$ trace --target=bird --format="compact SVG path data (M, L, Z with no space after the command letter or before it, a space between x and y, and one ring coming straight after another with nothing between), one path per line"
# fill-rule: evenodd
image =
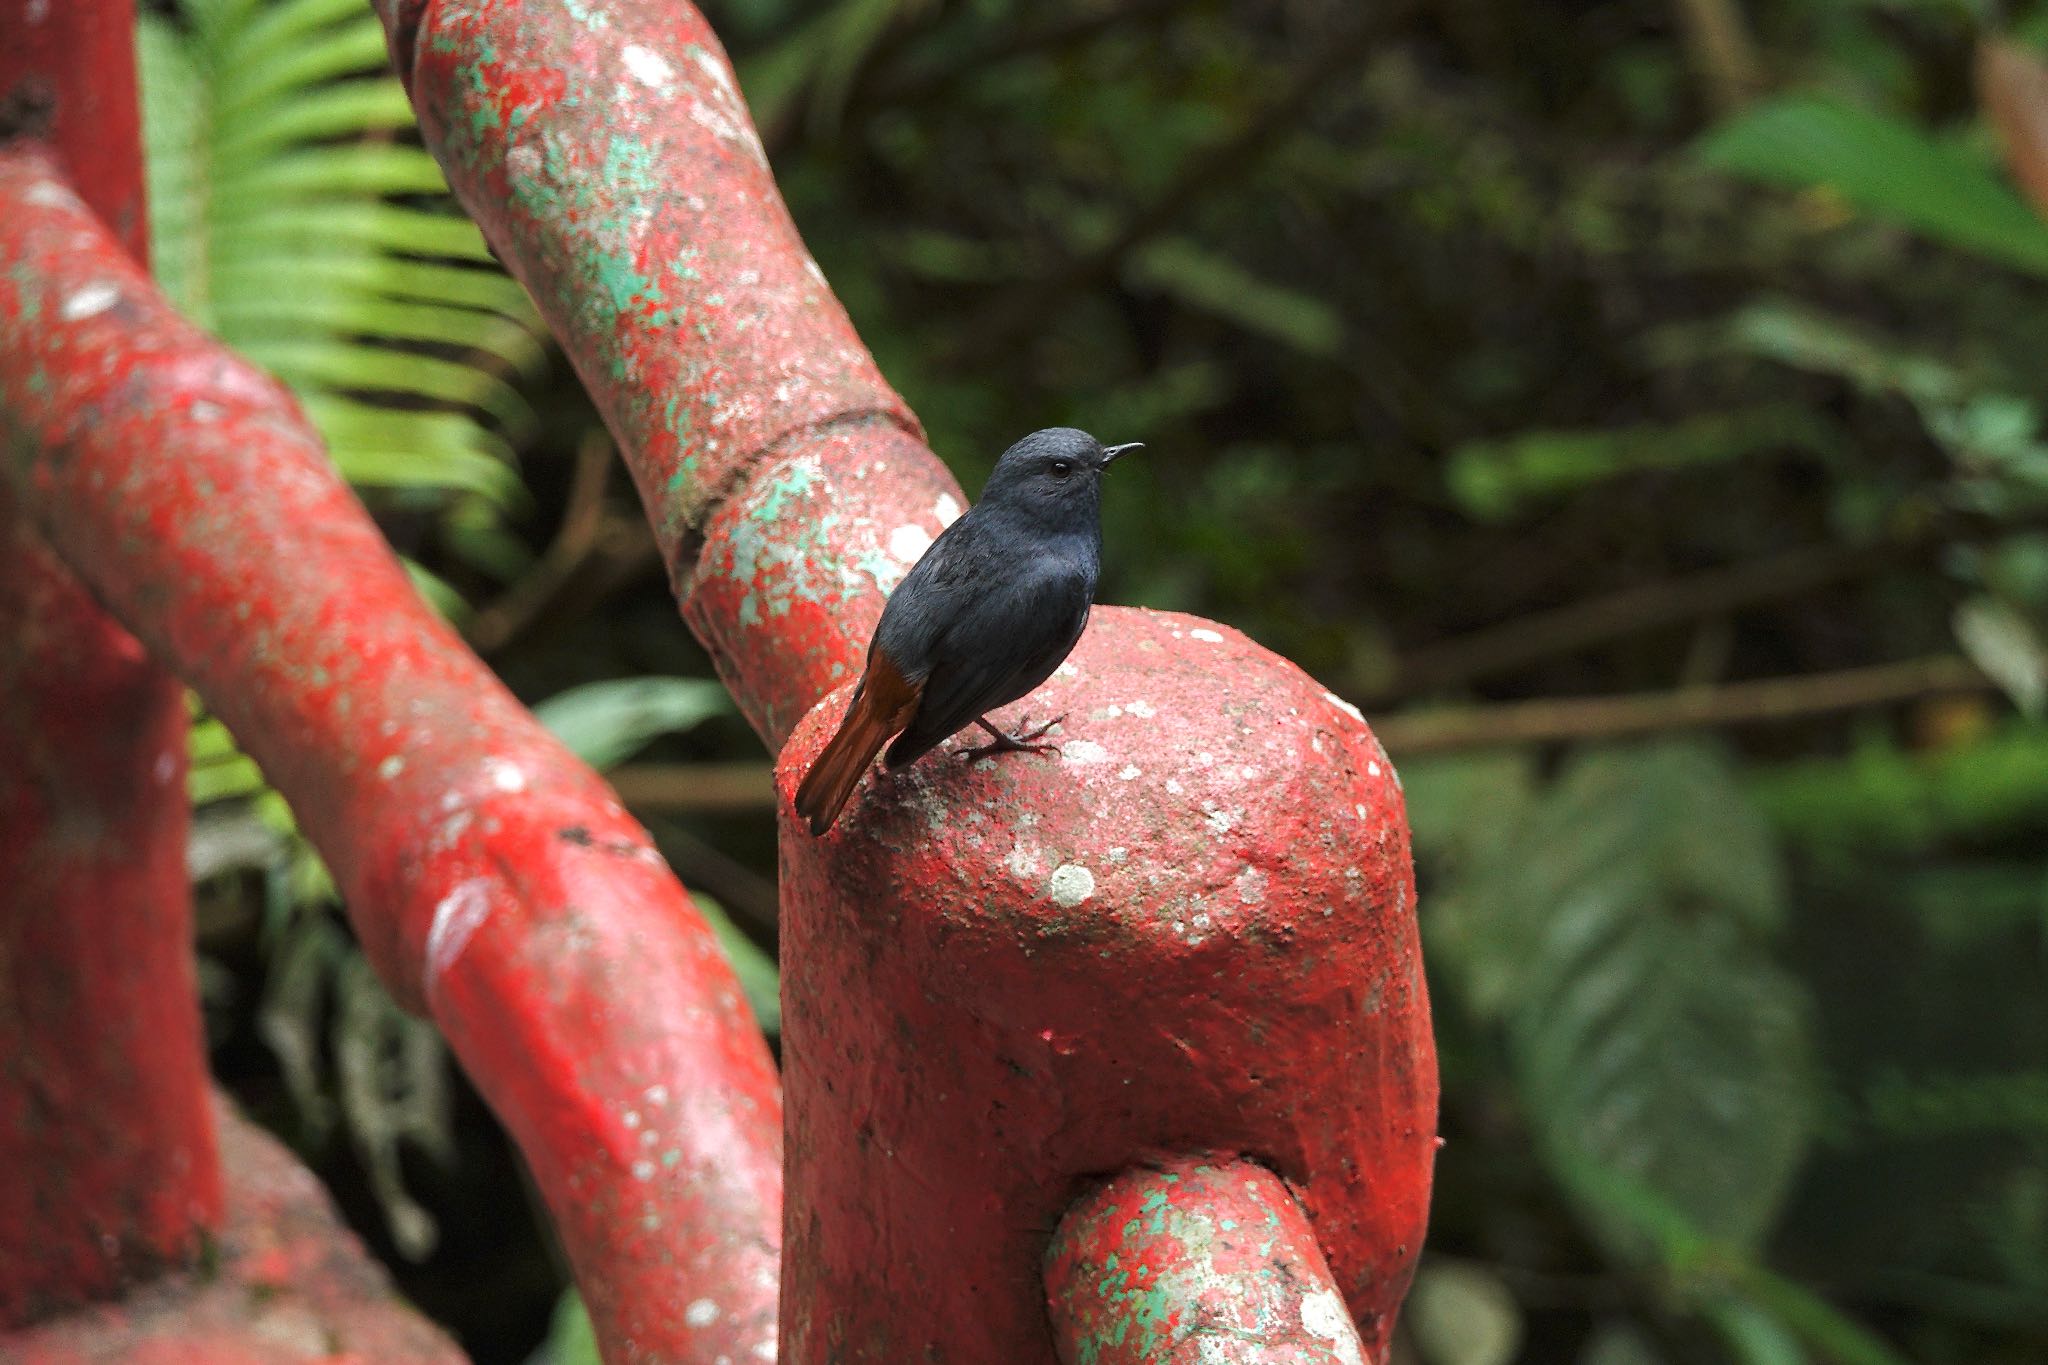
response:
M1097 589L1101 550L1100 506L1103 475L1114 461L1143 443L1106 446L1079 428L1057 427L1033 432L1009 447L997 461L977 502L934 540L889 597L869 646L865 667L839 726L798 787L793 805L815 836L830 828L883 744L887 769L906 767L972 723L988 733L990 742L961 752L968 761L1001 752L1059 752L1041 740L1064 716L1012 735L989 723L986 715L1031 693L1059 667L1083 633Z

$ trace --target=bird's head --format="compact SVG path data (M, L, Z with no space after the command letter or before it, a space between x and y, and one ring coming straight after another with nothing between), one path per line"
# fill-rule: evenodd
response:
M1055 522L1071 518L1093 518L1099 506L1101 476L1113 461L1129 451L1143 447L1141 442L1105 447L1085 431L1064 427L1039 430L1019 440L1000 457L984 488L982 500Z

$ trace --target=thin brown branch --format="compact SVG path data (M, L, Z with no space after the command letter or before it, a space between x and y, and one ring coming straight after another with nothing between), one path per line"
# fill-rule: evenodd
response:
M757 762L729 762L723 763L657 764L629 765L612 770L607 776L623 804L635 810L668 813L724 813L772 809L775 800L771 765Z
M550 607L598 549L604 522L603 500L612 461L611 443L601 428L594 429L579 443L566 508L556 536L530 571L478 611L468 624L466 634L473 647L486 654L502 649L530 628Z
M773 955L779 940L779 899L776 884L706 841L671 823L665 823L658 831L658 842L679 878L695 891L702 890L718 902L735 922L747 928L751 937Z
M1603 739L1679 730L1715 728L1779 721L1908 701L1925 696L1993 690L1993 685L1976 667L1958 656L1939 656L1831 672L1732 683L1721 687L1597 697L1545 699L1496 705L1431 709L1376 718L1373 728L1384 746L1397 757L1499 745Z
M1762 64L1738 0L1676 0L1690 60L1709 107L1720 117L1735 113L1763 89Z
M1549 610L1533 613L1414 650L1399 661L1397 676L1380 696L1410 696L1443 688L1636 632L1727 611L1759 601L1785 598L1854 578L1896 560L1905 546L1851 547L1825 545L1801 548L1765 559L1720 567L1688 576L1635 586Z

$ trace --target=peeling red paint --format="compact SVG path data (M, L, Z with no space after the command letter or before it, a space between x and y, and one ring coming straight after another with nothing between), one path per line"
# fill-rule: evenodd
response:
M1066 1365L1237 1365L1365 1365L1364 1349L1301 1207L1277 1176L1250 1161L1182 1159L1130 1170L1082 1196L1062 1219L1046 1257L1048 1304L1060 1360Z
M187 833L185 718L180 690L65 570L17 511L0 481L0 1174L0 1326L27 1322L191 1260L219 1216L222 1194L207 1094L184 858ZM0 0L0 110L43 135L77 175L87 200L140 258L145 237L133 59L132 6L125 0L80 0L58 7ZM0 460L20 439L0 406Z
M398 1298L387 1277L341 1223L316 1179L274 1140L219 1102L216 1109L221 1148L232 1178L212 1264L202 1270L169 1276L120 1300L0 1338L0 1357L15 1365L419 1365L460 1365L467 1357L439 1330Z
M1039 716L1066 711L1065 755L964 766L943 754L872 785L827 839L783 829L783 946L789 1157L783 1351L789 1361L1051 1361L1040 1261L1053 1224L1089 1181L1163 1152L1241 1151L1272 1167L1297 1190L1370 1349L1380 1352L1421 1245L1434 1145L1436 1074L1417 942L1406 824L1392 768L1360 719L1291 666L1233 633L1186 617L1103 609L1067 669L1025 705ZM852 679L887 591L963 499L862 347L790 225L720 49L700 15L681 0L378 0L429 145L494 247L536 298L621 445L667 557L683 613L771 747L785 799L845 705L830 689Z
M640 828L595 775L551 738L422 602L364 510L335 475L287 392L177 316L35 153L0 150L0 403L23 438L6 470L26 511L97 595L203 695L283 793L339 881L359 936L386 984L409 1006L427 1009L521 1146L554 1215L602 1340L619 1360L757 1360L773 1350L780 1186L779 1101L771 1060L715 941Z
M914 417L882 378L791 224L717 38L693 6L661 0L587 0L544 6L505 0L380 0L400 74L411 92L427 142L484 233L533 296L623 448L688 620L753 723L776 746L822 693L853 673L886 591L906 568L899 528L939 529L939 508L960 506L959 486L924 446Z
M1412 870L1400 791L1387 757L1357 716L1298 670L1235 633L1189 616L1100 608L1067 666L1006 718L1065 714L1059 759L1013 755L963 765L958 740L911 769L873 775L828 836L810 839L785 802L829 733L843 698L817 707L782 753L784 1025L791 1209L785 1291L789 1359L905 1360L1050 1361L1054 1356L1037 1275L1046 1235L1086 1179L1173 1150L1245 1153L1281 1174L1299 1193L1368 1348L1378 1359L1422 1245L1435 1140L1436 1073L1414 917Z

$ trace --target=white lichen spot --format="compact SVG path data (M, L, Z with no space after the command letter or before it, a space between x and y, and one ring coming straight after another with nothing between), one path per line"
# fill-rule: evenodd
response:
M528 776L520 766L506 759L493 757L485 759L483 766L485 774L492 787L500 792L515 793L525 790Z
M1005 865L1012 875L1021 880L1026 880L1035 876L1041 864L1040 856L1036 848L1028 847L1023 841L1017 841L1005 861Z
M667 1105L669 1098L669 1090L665 1085L657 1084L647 1088L643 1093L644 1100L649 1104L657 1107Z
M1130 781L1142 775L1142 771L1137 765L1128 764L1117 773L1119 780Z
M1366 807L1362 804L1354 804L1354 812L1357 818L1362 821L1367 819L1367 812Z
M1048 893L1055 903L1064 908L1072 908L1089 899L1095 891L1095 881L1092 871L1084 866L1069 863L1061 865L1053 871L1047 885Z
M628 44L621 52L622 61L632 76L645 86L666 94L673 88L677 73L667 60L654 50L639 44Z
M50 0L28 0L25 9L24 17L27 24L34 25L42 23L48 16L50 9Z
M1367 772L1370 777L1377 778L1381 775L1382 771L1380 764L1375 761L1369 761L1367 765Z
M1198 751L1194 756L1194 762L1197 767L1207 768L1214 765L1215 761L1214 754L1208 751Z
M699 1298L686 1305L684 1319L688 1326L701 1329L709 1326L717 1320L720 1315L720 1311L716 1303L710 1298Z
M393 754L382 760L377 767L377 774L380 779L388 781L397 777L403 770L405 766L405 759L400 755Z
M1065 742L1062 746L1062 756L1065 761L1083 765L1104 763L1109 755L1102 745L1093 741L1084 739Z
M1186 788L1176 779L1170 779L1165 782L1164 787L1169 794L1177 796L1184 794Z
M1358 707L1333 693L1325 690L1322 695L1325 700L1333 706L1347 714L1355 721L1364 724L1364 717Z
M631 1173L634 1179L643 1182L651 1180L655 1174L656 1166L652 1160L642 1159L634 1162L631 1167Z
M176 773L177 759L172 751L166 750L158 754L153 764L152 775L157 785L168 785Z
M1205 802L1203 805L1205 821L1211 833L1218 836L1227 834L1234 826L1235 820L1231 813L1214 807L1212 803Z
M474 934L488 917L492 908L488 883L482 879L469 879L459 884L435 905L425 948L424 987L429 998L433 996L438 980L456 961Z
M627 1110L621 1116L622 1123L629 1130L638 1130L642 1123L642 1116L635 1110Z
M1248 864L1236 878L1234 884L1239 901L1248 906L1262 903L1265 898L1268 878L1263 871Z
M1331 1343L1334 1359L1342 1365L1363 1365L1363 1354L1356 1330L1339 1295L1334 1289L1322 1288L1304 1296L1300 1309L1302 1325L1306 1332Z
M1113 866L1121 865L1128 860L1128 849L1122 846L1115 846L1106 851L1106 860Z
M1150 719L1157 714L1156 709L1146 700L1140 699L1126 703L1124 709L1132 715L1142 719Z
M921 527L913 524L904 524L895 528L888 537L888 550L893 557L907 564L914 564L929 548L934 538Z
M1205 628L1196 628L1188 631L1189 637L1200 641L1219 644L1223 642L1224 638L1219 632Z
M97 282L80 288L65 299L58 310L65 321L79 321L106 311L118 301L120 294L118 286L110 282Z
M1055 676L1068 679L1080 677L1079 671L1071 661L1063 661L1055 671Z
M29 189L23 196L29 203L44 207L67 207L74 202L69 193L60 185L48 183L38 183Z
M933 510L935 517L942 528L950 526L962 513L961 503L950 494L941 494L935 502Z

